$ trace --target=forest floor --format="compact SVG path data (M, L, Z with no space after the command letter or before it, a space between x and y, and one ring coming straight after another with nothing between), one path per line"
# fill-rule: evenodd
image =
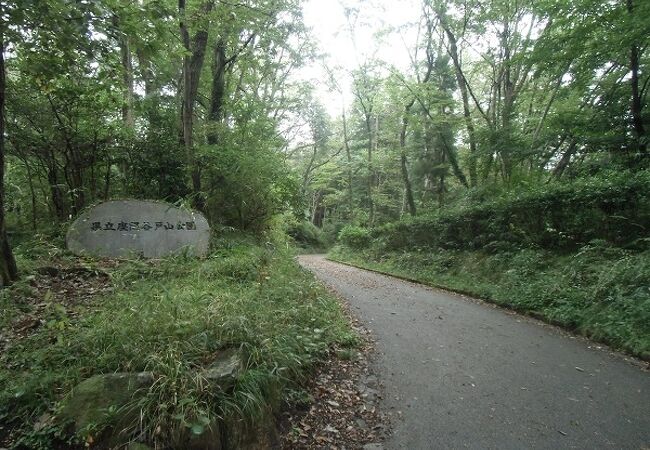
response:
M446 448L646 448L650 443L650 408L644 400L650 391L650 378L646 364L611 351L606 347L567 333L557 328L477 300L328 261L322 256L302 256L300 262L351 304L354 312L370 330L376 341L376 358L373 367L384 386L384 396L379 406L391 416L394 432L386 443L387 448L427 449L433 447Z
M72 265L69 260L52 260L49 265L38 268L35 274L29 275L25 281L30 288L24 291L21 297L22 311L13 311L14 316L8 326L0 327L0 354L17 342L38 332L41 327L46 326L50 318L50 312L53 308L73 319L84 313L84 309L88 307L97 296L109 294L113 289L109 274L104 269L113 269L118 262L111 260L105 260L102 265L91 268L84 265Z
M204 422L218 414L238 422L261 420L270 407L276 413L304 400L319 399L304 387L314 380L313 372L331 362L362 377L364 365L356 346L364 344L345 317L338 300L295 263L292 252L242 234L217 241L214 254L202 261L181 256L158 260L102 260L74 257L48 242L28 242L17 250L22 277L17 283L0 294L0 448L39 450L82 448L93 442L101 446L111 431L111 415L72 436L60 414L66 399L80 382L101 374L153 372L158 382L137 404L145 416L144 426L119 432L127 439L164 448L193 426L192 433L199 434L206 430L197 416ZM235 384L226 390L213 390L199 375L226 349L239 349L243 362ZM333 397L320 396L330 408L332 420L336 417L336 402L344 409L348 403L332 387L348 383L350 395L359 405L362 393L355 380L320 369L320 383ZM360 416L368 425L368 429L341 429L340 433L350 435L350 442L374 442L378 435L376 410ZM314 426L310 438L329 436L337 422L322 422L322 433Z
M280 444L286 449L342 449L379 448L390 427L378 404L383 392L379 380L372 373L373 340L366 329L346 310L347 306L296 265L292 253L267 249L243 239L205 260L174 258L159 260L101 260L71 256L54 247L20 249L22 279L0 296L0 425L0 448L30 449L83 448L85 444L63 432L57 419L60 403L72 386L94 374L145 370L172 347L178 346L168 363L183 365L176 379L185 381L179 394L203 402L236 401L239 395L248 402L272 403L278 418ZM205 364L219 347L234 343L258 352L234 393L216 399L191 385L195 368ZM151 419L166 420L168 425L177 419L153 409ZM161 381L166 381L166 364L153 369ZM282 387L280 399L265 385ZM277 367L289 367L290 377L278 373ZM155 391L152 404L160 403ZM138 434L137 441L150 440Z

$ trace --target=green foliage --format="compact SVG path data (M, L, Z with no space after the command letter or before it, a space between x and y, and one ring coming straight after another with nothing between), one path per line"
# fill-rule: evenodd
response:
M186 184L186 172L184 167L185 157L182 148L179 144L176 129L177 124L176 105L166 105L159 101L152 121L145 136L125 136L122 142L122 146L112 155L116 166L112 168L111 176L119 184L112 190L118 195L122 193L131 197L147 199L163 199L168 201L175 202L189 194Z
M576 248L595 239L602 239L618 245L641 246L650 226L650 171L635 173L612 173L607 177L583 179L568 183L556 183L513 192L487 201L476 202L471 200L455 209L445 209L438 214L404 220L379 227L371 231L372 241L381 248L389 250L417 248L472 249L497 250L509 247L522 247L568 249ZM354 248L364 247L357 243Z
M340 232L338 236L339 241L345 245L353 249L360 249L368 247L371 241L371 235L369 231L365 228L350 225L343 228Z
M290 252L270 244L255 244L256 238L232 236L215 241L215 252L204 261L175 257L158 262L134 261L121 264L111 275L115 288L114 293L70 314L60 309L51 311L52 326L44 326L0 355L0 429L17 433L26 448L51 448L58 428L46 435L39 434L39 444L35 444L34 423L44 412L55 414L62 396L81 380L99 373L153 371L156 381L154 387L137 405L143 412L143 423L130 425L134 433L144 432L150 441L167 445L183 430L196 430L211 418L224 416L250 420L278 402L286 389L295 389L297 383L306 378L312 366L335 341L347 346L356 339L348 327L337 303L310 275L297 267ZM246 371L230 395L212 391L196 376L197 370L210 364L215 352L226 347L241 347L247 356ZM16 296L17 290L0 292L3 303Z
M442 209L438 214L401 220L368 230L351 227L343 230L339 238L340 245L331 254L334 258L476 295L519 310L540 315L548 320L641 356L650 357L650 276L648 234L650 227L650 171L610 172L597 177L577 179L571 182L536 185L515 191L473 190L453 208Z
M304 220L300 221L295 220L288 226L287 233L300 247L307 249L322 250L329 246L329 241L323 231L308 221Z
M265 146L243 141L235 142L236 137L232 136L233 141L230 146L216 148L212 147L205 147L205 159L208 163L207 168L206 186L208 201L207 214L211 221L245 230L260 231L267 227L273 216L296 207L298 203L298 182L295 177L287 168L279 155L270 148L270 142ZM251 139L259 139L251 135Z
M265 228L273 215L298 206L299 181L286 165L281 150L286 144L281 128L303 89L288 75L313 53L296 1L290 0L252 5L206 2L187 2L188 13L185 17L194 48L199 46L201 32L205 32L203 50L192 48L204 56L193 59L194 79L199 80L193 100L192 146L184 149L181 98L188 89L178 78L187 52L177 35L180 19L177 2L126 3L114 0L100 0L81 5L71 0L23 3L9 0L4 11L9 26L5 32L7 88L6 145L9 161L7 200L11 214L9 231L29 225L36 230L54 220L62 223L91 203L112 198L132 197L179 201L202 198L211 222L257 231ZM222 41L227 62L217 74L213 47ZM288 70L284 58L292 59Z

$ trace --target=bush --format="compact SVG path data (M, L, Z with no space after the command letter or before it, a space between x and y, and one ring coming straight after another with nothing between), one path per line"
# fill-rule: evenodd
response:
M345 226L340 232L338 236L339 241L350 248L359 249L365 248L369 246L371 241L371 236L369 230L361 227L355 226Z
M637 247L643 244L650 228L650 171L633 174L619 174L606 178L597 178L567 183L547 185L526 191L508 195L493 201L466 205L457 209L448 210L432 216L424 216L388 224L371 231L370 236L385 250L419 247L451 249L499 249L506 245L512 248L576 249L596 239L620 246Z
M206 162L204 187L206 198L206 215L211 223L217 223L243 230L255 232L266 231L269 227L273 217L289 209L296 209L299 204L299 182L283 160L272 148L260 147L257 143L244 142L230 142L228 147L207 146L201 149Z
M327 247L328 245L327 239L322 230L317 227L309 221L303 220L303 221L291 223L288 227L287 234L300 246L304 248L318 248L322 249Z

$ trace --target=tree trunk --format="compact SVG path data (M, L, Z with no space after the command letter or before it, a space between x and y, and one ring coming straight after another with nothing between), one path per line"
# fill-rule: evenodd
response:
M372 226L374 219L374 205L372 196L373 190L373 182L374 178L373 174L372 159L374 145L373 144L373 134L371 120L371 116L366 113L365 118L366 130L368 134L367 150L368 168L368 178L367 182L368 188L369 216L369 225Z
M5 153L4 140L5 108L5 83L4 44L4 37L0 30L0 288L9 285L18 278L18 273L16 263L8 241L4 213L4 172L5 166L4 157Z
M557 178L561 178L564 172L569 165L572 157L575 152L577 148L577 144L574 140L569 146L554 169L552 173L553 177Z
M314 144L313 147L312 155L306 168L303 176L301 187L301 192L304 194L307 190L309 182L309 178L311 174L317 154L317 144Z
M186 17L186 0L178 0L179 24L182 43L185 49L185 54L183 58L183 91L181 111L182 139L189 168L195 207L203 211L205 205L201 194L201 168L197 161L193 145L193 109L198 91L199 82L204 60L208 36L207 28L197 31L192 42L190 40L189 30L185 21ZM203 3L203 11L206 15L212 10L213 2Z
M70 174L69 181L72 209L72 214L76 215L85 207L86 199L83 177L83 163L78 151L71 148L70 151Z
M65 205L64 196L58 181L58 178L55 165L48 164L47 175L48 183L50 187L50 193L52 197L52 203L56 216L59 221L64 221L66 218L66 209Z
M647 145L645 142L645 130L642 117L642 104L639 86L639 71L640 49L636 44L632 44L630 51L630 57L631 83L632 95L630 112L631 112L634 131L637 143L637 147L640 153L646 153L647 149ZM633 0L627 0L627 9L629 14L632 15L634 10Z
M319 228L322 228L324 216L324 208L321 204L322 199L323 195L322 191L318 190L314 194L312 201L312 209L311 220L312 224Z
M122 116L123 121L126 127L132 131L135 127L134 102L134 82L132 58L129 36L126 33L120 32L119 45L123 74L123 93ZM113 16L113 25L119 30L119 16Z
M514 110L515 95L514 84L512 77L510 40L510 24L507 16L504 16L503 23L504 30L503 30L501 43L504 54L502 85L503 96L502 117L502 133L505 137L506 145L499 149L503 166L504 181L509 183L511 178L513 168L513 164L510 145L512 141L511 121Z
M107 162L107 164L106 171L104 177L104 185L103 198L106 202L108 200L110 191L111 171L111 163L110 158Z
M347 123L346 113L344 106L342 115L343 125L343 132L344 146L346 153L346 157L348 165L348 200L349 212L351 216L354 208L353 201L353 175L351 153L348 136Z
M476 134L474 130L474 123L472 120L471 111L469 107L469 94L467 90L467 82L461 66L456 37L443 18L443 14L439 13L440 22L449 42L449 54L454 65L454 71L456 75L456 82L460 91L460 95L463 102L463 115L465 119L465 128L467 128L467 136L469 140L469 159L468 157L469 180L470 186L475 187L478 181L478 177L476 167L478 156L478 152L476 148Z
M402 127L400 132L401 170L405 191L407 205L411 216L416 216L417 212L412 190L412 188L408 172L408 164L406 152L406 135L408 124L408 116L412 107L415 102L414 98L407 106L406 104L404 115L402 119Z
M455 70L456 79L461 95L463 106L463 113L469 140L470 152L468 160L469 169L470 185L474 188L477 184L477 149L474 125L471 116L468 91L464 74L463 74L457 47L457 42L455 36L445 22L441 20L441 24L446 34L449 41L449 52L453 62Z
M218 39L214 47L214 57L212 69L212 87L210 107L208 119L212 124L207 136L207 140L208 144L213 145L218 144L219 138L219 134L218 125L223 121L224 115L223 107L225 92L226 51L225 43L222 39Z
M181 112L182 136L188 166L190 167L193 191L194 195L198 196L201 189L199 180L198 186L195 180L194 173L194 168L196 164L192 138L193 112L193 99L191 95L192 78L191 67L191 46L189 32L184 20L185 18L185 0L179 0L180 29L182 42L186 52L183 57L183 65L182 69L183 77L183 91Z
M35 189L34 187L33 176L30 165L28 163L26 158L23 162L27 171L28 180L28 184L31 198L32 226L33 231L36 232L37 228L36 210L36 206L37 202Z
M146 116L150 126L146 128L151 137L157 133L157 129L160 125L160 116L159 105L160 93L156 81L156 77L153 70L151 61L145 51L140 48L135 48L141 75L144 82L145 96L145 106Z

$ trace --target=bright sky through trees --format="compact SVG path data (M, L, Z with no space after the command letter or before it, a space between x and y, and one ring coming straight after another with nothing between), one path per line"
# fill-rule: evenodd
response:
M331 92L326 83L328 70L334 74L337 83L343 91L344 102L350 102L350 81L349 72L371 59L376 58L405 70L409 64L409 54L407 49L412 49L417 38L417 24L421 14L419 1L407 0L397 2L392 0L309 0L303 6L305 24L312 29L312 33L321 50L326 56L324 62L327 68L323 67L323 62L319 61L305 69L304 76L315 81L318 95L332 116L340 114L342 102L339 94L335 91Z

